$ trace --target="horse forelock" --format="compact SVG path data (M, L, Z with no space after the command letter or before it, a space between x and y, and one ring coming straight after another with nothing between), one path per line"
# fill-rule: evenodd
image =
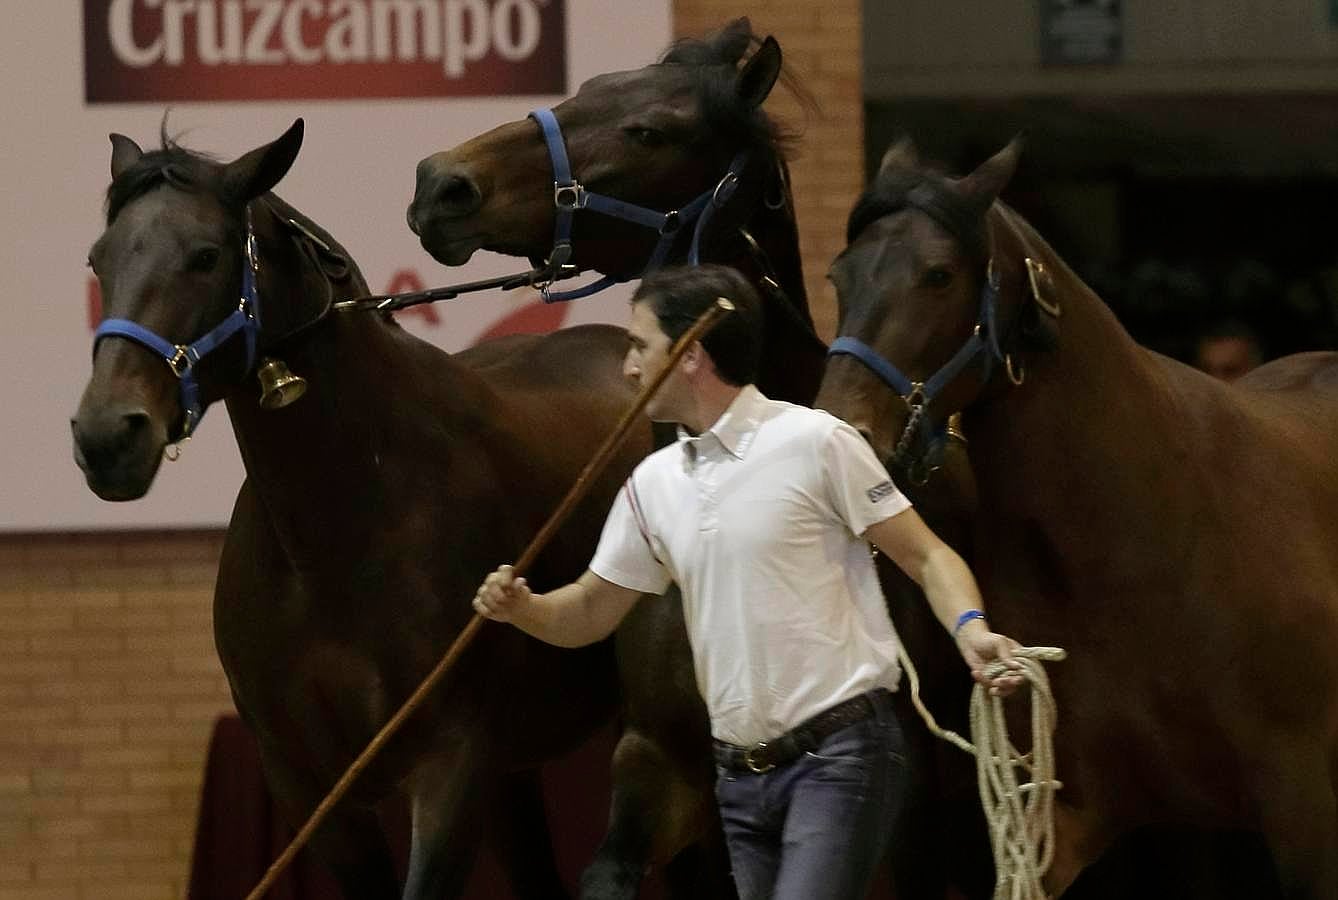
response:
M106 224L110 225L126 205L160 185L167 184L179 190L190 192L217 189L217 162L207 155L186 149L166 139L161 149L147 152L128 169L119 174L108 188L106 198Z
M796 140L796 135L768 115L759 107L754 107L738 95L736 84L739 64L749 49L759 47L763 40L746 26L735 23L704 39L684 38L673 43L660 60L660 65L685 67L693 72L695 94L700 104L701 115L712 131L728 137L730 141L769 161L776 158L785 159ZM813 105L811 99L783 66L780 79L806 105Z
M988 249L986 217L981 215L980 210L953 191L946 180L930 173L908 170L881 174L873 185L860 196L848 219L846 233L847 244L853 244L860 234L874 222L887 216L908 209L915 209L925 213L957 240L972 257L983 262L988 257Z
M761 38L752 31L749 23L739 20L704 38L682 38L672 43L662 57L660 62L698 66L721 65L735 67L750 47L760 46Z

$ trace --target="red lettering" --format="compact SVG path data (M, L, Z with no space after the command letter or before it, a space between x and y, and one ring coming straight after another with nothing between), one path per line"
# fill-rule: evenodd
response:
M535 302L526 305L499 319L480 336L479 342L512 334L544 334L562 327L569 305L565 303L551 303Z
M426 287L416 271L412 269L400 269L393 274L384 293L392 294L423 291ZM429 328L440 325L440 317L435 307L428 302L397 311L394 315L399 319L405 319L411 316L420 316Z

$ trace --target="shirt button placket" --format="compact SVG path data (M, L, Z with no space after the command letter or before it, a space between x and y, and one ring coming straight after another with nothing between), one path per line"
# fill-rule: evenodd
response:
M701 513L699 529L704 532L715 532L718 527L717 463L709 455L702 454L697 458L696 477Z

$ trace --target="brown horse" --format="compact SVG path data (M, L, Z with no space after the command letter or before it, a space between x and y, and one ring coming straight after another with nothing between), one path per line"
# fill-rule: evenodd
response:
M716 186L745 154L734 195L714 215L698 249L700 260L732 264L753 280L766 302L766 346L758 385L771 397L812 403L824 364L825 346L813 334L802 276L798 238L784 157L783 131L760 108L783 70L779 44L753 35L745 18L702 40L680 40L657 65L593 78L552 111L572 171L583 188L652 210L682 210ZM663 598L644 598L615 635L624 697L624 730L613 760L614 797L607 837L583 879L583 895L592 898L634 897L648 865L663 863L671 894L684 897L731 896L715 812L706 713L698 696L679 601L673 593ZM504 125L419 163L416 193L407 218L427 250L446 265L462 264L478 247L543 260L555 252L556 210L551 140L537 119ZM946 873L961 874L963 857L985 858L963 876L967 884L989 886L988 854L968 760L939 752L934 739L905 713L915 774L911 808L894 844L899 896L919 898L942 894ZM963 731L970 678L915 587L890 565L882 578L899 632L917 659L926 660L926 696L951 726ZM587 207L571 215L571 264L623 277L637 275L661 242L659 234ZM915 499L945 538L966 539L955 498L937 492ZM683 226L672 241L664 261L688 261L694 252L693 229ZM950 813L943 812L943 791L933 787L939 767L953 774L948 781L965 785ZM961 837L966 820L974 824L974 841Z
M303 139L300 120L283 137L224 166L170 144L146 154L128 138L115 135L106 229L90 253L110 319L100 327L92 375L73 423L76 455L92 489L104 499L133 500L149 489L166 446L190 429L211 400L225 400L246 470L222 554L215 601L216 642L238 708L258 737L269 785L293 822L301 822L438 659L471 616L468 600L486 571L519 554L631 400L621 372L625 332L608 326L576 327L548 337L521 336L452 356L414 338L380 314L331 311L336 300L367 293L363 277L331 236L270 192L292 163ZM548 647L508 628L485 628L453 674L370 767L313 842L350 898L399 898L402 890L372 807L402 786L413 816L406 899L458 896L482 834L492 838L519 897L562 897L532 772L542 761L574 748L616 709L612 642L575 652ZM634 437L533 571L543 581L569 579L584 569L614 490L650 445L649 426ZM304 398L279 411L261 409L251 375L259 357L281 353L311 385Z
M1020 150L1015 142L961 180L944 178L921 168L910 145L895 146L850 218L850 245L832 267L840 298L840 334L819 401L858 426L884 458L915 458L933 424L962 409L979 496L973 557L995 623L1027 644L1065 646L1071 655L1053 680L1059 706L1057 848L1047 887L1057 896L1117 838L1149 822L1258 830L1269 845L1285 897L1338 899L1338 579L1338 475L1338 356L1327 353L1285 357L1231 387L1134 344L1099 300L1026 222L996 199L1014 171Z
M453 149L431 155L418 164L415 195L406 217L426 250L445 265L461 265L479 248L543 261L559 255L567 266L626 279L637 277L650 262L709 261L734 265L764 286L767 356L758 385L771 396L812 400L821 377L825 345L814 333L803 284L797 232L784 153L787 138L761 107L782 72L781 49L773 37L759 40L741 18L707 39L678 41L659 63L638 70L598 75L550 111L557 153L567 158L572 194L556 193L553 155L538 116L500 126ZM556 241L557 224L568 219L568 236Z

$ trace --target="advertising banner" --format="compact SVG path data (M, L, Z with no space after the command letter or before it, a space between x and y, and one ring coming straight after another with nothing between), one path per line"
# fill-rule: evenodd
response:
M190 0L83 0L85 98L88 102L334 99L562 94L566 92L564 0Z
M522 271L527 262L479 252L466 266L446 270L427 255L404 223L418 160L541 106L555 104L590 76L652 63L670 41L669 0L70 0L58 3L10 3L0 59L7 88L0 102L9 128L3 171L7 211L0 223L0 258L8 296L0 331L0 399L5 416L0 472L0 531L207 527L225 525L244 474L225 410L212 410L175 463L164 463L146 498L111 504L92 495L73 461L70 422L91 369L91 336L100 316L97 283L83 263L101 229L113 131L128 135L147 150L158 146L161 129L184 146L228 160L278 137L299 116L306 121L304 148L276 192L331 232L353 255L375 292L398 292ZM587 300L543 306L532 291L493 292L398 313L405 328L451 352L491 334L626 319L627 285Z

